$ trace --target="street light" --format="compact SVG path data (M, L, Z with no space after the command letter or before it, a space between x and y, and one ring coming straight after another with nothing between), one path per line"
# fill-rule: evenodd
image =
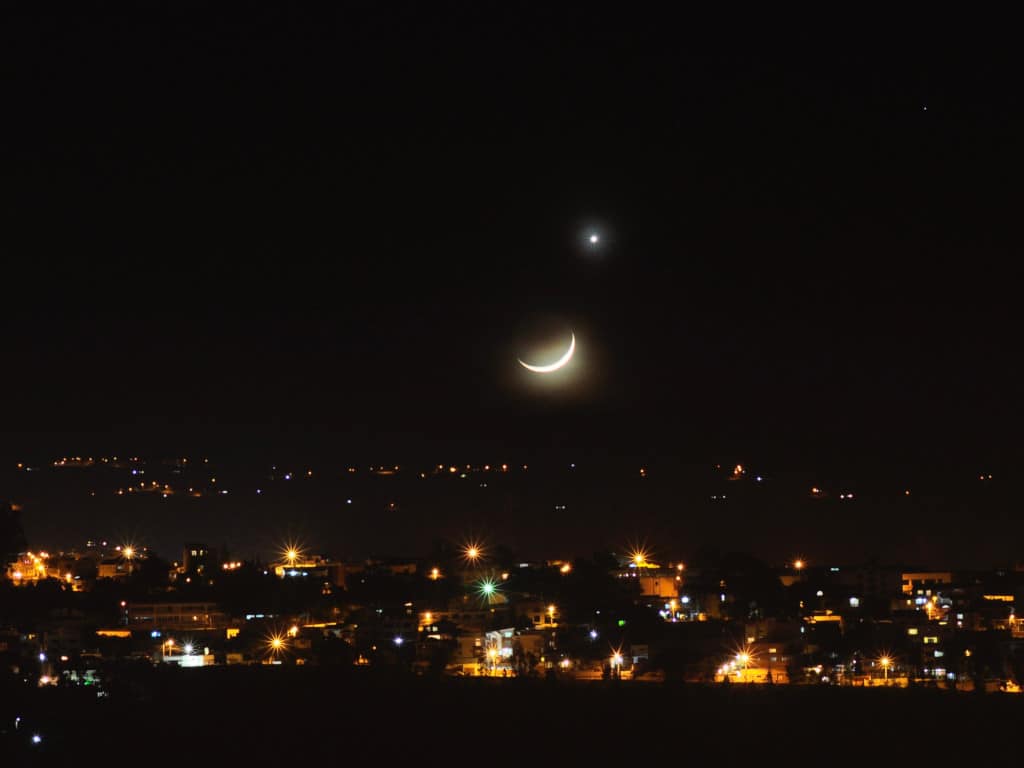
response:
M747 682L747 678L746 673L748 665L751 660L751 656L748 650L745 649L740 651L736 654L735 660L738 665L740 665L740 678L743 682Z
M272 659L276 658L277 654L285 650L286 648L286 642L283 636L274 634L268 640L268 644Z
M481 577L475 584L475 590L481 603L488 605L492 604L498 600L500 593L500 586L494 577Z
M887 682L888 678L888 670L892 662L889 656L882 656L879 661L883 669L885 682Z
M136 554L135 549L132 545L129 544L122 547L122 556L127 562L129 576L133 570L133 560Z
M467 541L463 549L463 557L470 565L476 565L480 559L482 559L484 555L484 549L480 542L476 541Z
M623 657L620 651L616 650L613 654L610 661L612 670L612 676L616 678L621 678L621 668L623 661Z

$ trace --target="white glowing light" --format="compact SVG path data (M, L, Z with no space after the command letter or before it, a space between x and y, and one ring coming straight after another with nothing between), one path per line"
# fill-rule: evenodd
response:
M529 364L521 360L517 361L525 368L530 371L537 373L547 373L555 371L565 366L573 356L576 345L574 333L571 336L571 342L567 352L555 362L549 365L539 366Z
M592 244L596 245L599 241L600 240L599 235L595 234L591 234L589 237L589 242Z

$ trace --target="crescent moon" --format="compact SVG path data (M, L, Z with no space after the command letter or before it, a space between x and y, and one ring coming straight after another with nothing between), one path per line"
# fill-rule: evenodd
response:
M518 361L523 367L530 371L537 373L547 373L555 371L565 366L573 356L576 347L574 332L571 336L571 343L566 353L554 363L547 365L540 366L528 364L520 359Z

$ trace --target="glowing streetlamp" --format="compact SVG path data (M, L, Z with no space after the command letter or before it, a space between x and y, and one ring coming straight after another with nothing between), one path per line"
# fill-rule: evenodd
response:
M879 661L879 662L883 669L884 678L887 683L888 677L888 670L892 663L892 660L887 656L882 656Z
M123 546L121 552L122 556L127 562L127 567L129 575L133 572L133 561L136 555L136 551L134 545L128 544Z
M274 634L268 640L268 646L272 660L276 659L277 655L285 650L287 646L285 639L282 635Z
M498 594L499 590L497 582L491 578L484 578L477 582L477 593L482 602L486 602L489 606L495 600Z
M740 665L742 673L741 675L745 680L745 673L751 658L749 652L743 651L737 654L736 659L737 663Z
M475 566L484 555L484 550L481 544L476 541L468 541L463 550L463 557L466 562Z
M623 657L620 651L616 650L611 657L610 661L612 672L612 676L617 678L621 676L621 667L623 663Z

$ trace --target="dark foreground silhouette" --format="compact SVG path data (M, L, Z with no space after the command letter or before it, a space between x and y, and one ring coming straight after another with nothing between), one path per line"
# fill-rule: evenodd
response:
M91 688L39 690L4 702L0 749L16 759L4 765L91 764L124 759L136 764L227 765L309 764L309 760L397 760L426 764L499 763L537 764L556 759L597 765L712 760L722 764L759 764L778 757L794 764L840 762L893 764L928 757L1011 758L1022 753L1016 726L1024 717L1024 696L933 691L783 687L668 685L621 682L572 683L540 680L442 679L414 678L365 669L243 668L140 670L136 676L111 682L110 696L98 699ZM16 731L8 721L16 709L21 720ZM32 745L30 734L39 732L43 741Z

